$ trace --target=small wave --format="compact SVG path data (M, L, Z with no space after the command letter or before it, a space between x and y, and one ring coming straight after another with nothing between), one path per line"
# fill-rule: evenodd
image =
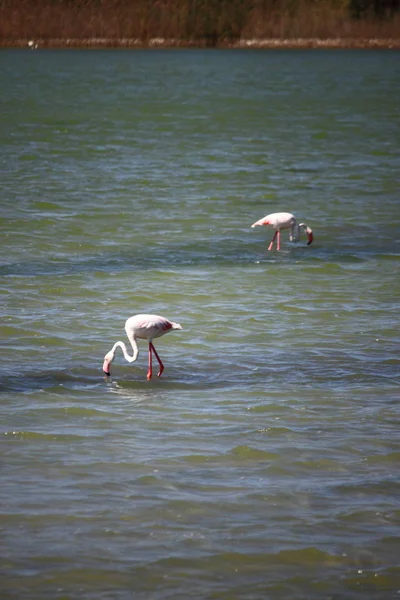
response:
M73 434L42 433L31 431L6 431L3 435L12 437L13 439L24 440L29 440L38 441L47 440L63 442L68 441L76 441L85 440L89 437L92 439L97 438L102 439L102 436L90 435L91 436L85 435L84 436Z
M304 548L280 550L275 553L251 553L227 552L204 557L198 560L202 567L207 567L213 570L224 571L232 571L232 568L240 568L244 569L249 568L256 569L263 565L291 565L308 567L325 566L333 567L346 564L346 558L341 555L334 555L314 547L304 547ZM193 563L193 559L180 557L173 557L165 559L161 559L158 563L172 568L177 567L185 568L191 563Z
M277 454L257 449L244 445L240 445L233 448L229 453L240 459L245 460L275 460L279 457Z
M95 388L102 384L101 376L98 370L82 369L71 369L67 371L60 371L55 369L44 371L14 371L0 378L0 392L5 392L14 391L27 393L45 389L61 395L70 393L67 390L72 389L84 391L88 389Z
M334 460L325 458L321 458L314 460L310 460L294 461L293 463L299 470L303 469L307 471L320 471L320 470L328 472L347 472L347 468L341 465L339 461Z
M202 454L190 454L192 455L183 456L182 455L181 460L190 464L199 464L208 463L213 458L208 455Z
M366 457L366 461L370 464L374 464L374 465L378 464L393 463L394 465L398 465L400 461L400 451L393 451L395 452L390 452L386 454L380 454Z

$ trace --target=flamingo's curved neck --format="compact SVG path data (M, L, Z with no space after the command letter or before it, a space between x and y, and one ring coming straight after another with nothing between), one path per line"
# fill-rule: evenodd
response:
M123 353L125 359L130 363L135 362L137 359L139 353L138 346L135 339L133 335L132 335L127 334L133 350L133 356L130 356L127 350L125 343L121 341L116 342L113 347L112 351L114 356L117 347L120 347Z
M292 242L296 242L299 240L300 234L300 227L295 220L294 221L291 228L291 233L289 237L290 241Z

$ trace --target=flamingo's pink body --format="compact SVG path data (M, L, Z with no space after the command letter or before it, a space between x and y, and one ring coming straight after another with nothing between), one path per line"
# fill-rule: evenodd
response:
M313 233L310 227L309 227L304 223L297 224L296 219L293 214L285 212L281 212L279 213L272 213L255 222L251 227L262 226L267 226L272 227L275 231L274 235L269 245L268 250L272 250L276 237L277 239L277 250L280 250L280 230L291 229L289 237L290 241L297 241L299 238L300 230L304 229L308 238L307 246L311 244L313 240Z
M137 339L144 339L148 341L148 367L147 380L151 379L152 375L152 352L153 352L159 364L160 368L158 374L159 377L164 370L164 366L151 340L162 336L172 330L181 330L182 328L180 324L170 321L162 316L145 314L140 314L128 318L125 324L125 330L133 350L133 356L129 356L124 342L120 341L115 342L113 348L104 356L103 371L106 375L110 376L110 366L114 358L117 347L120 347L126 360L130 363L136 361L139 354Z

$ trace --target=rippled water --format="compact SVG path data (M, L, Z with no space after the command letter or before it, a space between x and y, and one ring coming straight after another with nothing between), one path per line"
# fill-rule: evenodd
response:
M400 64L398 51L1 51L3 77L1 142L2 182L0 221L3 243L0 272L2 301L1 426L2 463L1 508L3 595L7 598L274 600L307 599L397 598L400 587L399 550L398 404L399 390L399 120ZM146 343L142 343L138 362L129 366L118 353L108 382L101 373L102 359L117 339L125 340L124 319L139 312L155 312L180 323L184 329L155 341L166 368L161 378L146 382ZM314 245L291 244L283 233L282 252L266 251L273 232L249 226L266 213L290 210L314 229Z

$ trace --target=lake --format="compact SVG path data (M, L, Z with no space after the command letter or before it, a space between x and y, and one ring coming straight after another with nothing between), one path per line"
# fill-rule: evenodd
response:
M399 403L400 219L399 214L400 52L395 50L6 50L2 50L1 139L2 186L0 223L3 243L0 271L2 304L1 419L2 474L0 519L2 590L6 599L157 600L388 600L399 595ZM118 339L126 342L124 320L138 313L157 313L181 324L183 329L153 342L166 367L162 377L147 381L147 343L141 341L138 361L129 365L118 350L109 379L102 372L103 357ZM314 244L292 243L283 231L281 252L267 250L274 231L250 225L265 215L287 210L314 229Z

